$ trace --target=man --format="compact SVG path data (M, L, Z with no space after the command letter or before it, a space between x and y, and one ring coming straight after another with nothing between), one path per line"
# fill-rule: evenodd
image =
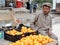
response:
M30 4L29 1L25 3L28 5L26 7L29 11L30 8Z
M33 8L33 12L36 13L37 3L34 3Z
M10 4L9 2L9 7L13 7L14 3L12 1Z
M30 13L32 13L33 8L33 4L32 1L29 1L30 5Z
M44 3L43 6L43 10L40 14L36 16L34 20L31 24L31 28L35 30L38 30L39 33L45 35L47 35L52 38L56 40L58 40L57 36L56 35L52 33L52 19L49 14L51 6L50 7L50 3Z

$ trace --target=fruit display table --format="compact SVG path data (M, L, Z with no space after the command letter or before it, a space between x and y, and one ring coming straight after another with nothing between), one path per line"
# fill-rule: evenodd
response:
M15 29L11 29L7 30L4 31L4 37L2 38L0 38L0 45L23 45L21 44L26 45L27 44L28 45L56 45L57 43L57 41L53 39L48 36L45 36L40 34L36 31L31 29L31 28L23 26L22 26L20 30L19 31ZM29 41L28 42L28 40L29 40ZM28 43L26 43L26 42L27 42Z

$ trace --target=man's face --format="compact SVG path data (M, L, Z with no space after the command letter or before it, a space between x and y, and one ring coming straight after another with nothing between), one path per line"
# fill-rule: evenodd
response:
M43 6L43 10L44 14L48 14L50 12L50 8L47 6Z

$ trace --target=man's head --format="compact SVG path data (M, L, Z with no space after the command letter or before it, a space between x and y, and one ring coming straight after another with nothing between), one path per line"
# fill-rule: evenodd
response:
M50 11L51 6L50 3L44 3L43 6L43 12L46 16Z

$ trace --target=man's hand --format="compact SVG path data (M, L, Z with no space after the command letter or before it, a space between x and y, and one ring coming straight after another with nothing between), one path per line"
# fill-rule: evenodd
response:
M52 34L50 30L48 30L48 35L50 36Z
M50 30L47 30L47 34L50 36L52 33L52 31L51 33L52 29L48 29Z
M15 23L20 24L21 23L19 19L15 21L17 22Z

